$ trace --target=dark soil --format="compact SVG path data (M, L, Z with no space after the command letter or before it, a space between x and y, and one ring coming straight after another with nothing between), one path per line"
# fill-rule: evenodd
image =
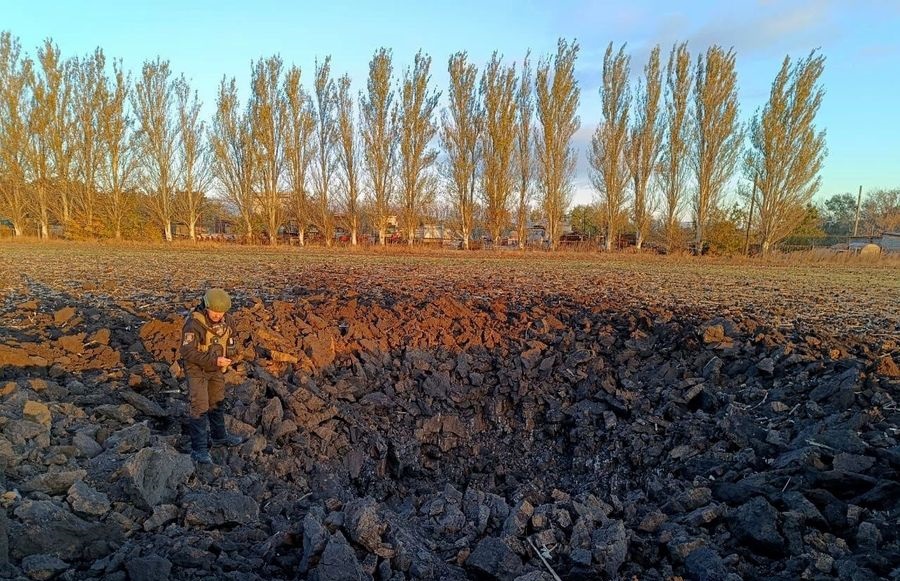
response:
M37 251L22 265L0 260L6 278L0 307L0 575L35 579L489 579L529 581L560 579L900 579L900 425L897 313L877 308L891 299L879 296L827 326L821 313L838 310L832 299L815 302L816 290L734 271L682 272L653 265L590 267L578 262L473 261L355 256L311 259L291 252L251 261L235 253L145 253L80 248L63 259ZM236 449L214 448L212 467L194 467L183 431L186 409L182 370L175 358L183 319L206 285L220 281L234 293L240 360L227 374L229 428L248 440ZM204 266L220 260L230 263L226 276Z

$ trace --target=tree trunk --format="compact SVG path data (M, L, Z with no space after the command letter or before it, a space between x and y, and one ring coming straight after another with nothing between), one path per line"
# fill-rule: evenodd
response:
M164 233L165 241L169 242L173 241L173 236L172 232L171 223L170 221L166 221L166 223L164 227Z
M69 223L71 218L71 212L68 195L67 193L63 195L61 200L62 204L62 221L64 229ZM68 187L65 183L63 187Z
M639 230L636 235L636 248L637 250L641 250L643 241L643 236L642 234Z
M379 228L379 243L382 247L386 245L386 230L384 227L380 227L382 228Z
M675 225L674 221L668 221L666 228L666 245L667 253L670 254L673 252L675 244Z
M196 222L194 221L190 221L189 224L189 236L192 241L196 241Z
M330 248L333 244L334 237L333 232L332 225L330 222L328 213L327 209L323 209L321 214L322 218L322 231L326 248Z
M48 240L49 238L49 215L48 210L45 204L40 209L39 232L39 236L41 239ZM43 196L43 192L41 195Z

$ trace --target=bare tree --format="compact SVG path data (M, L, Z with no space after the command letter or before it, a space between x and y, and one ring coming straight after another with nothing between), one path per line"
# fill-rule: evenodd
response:
M630 57L625 54L623 45L617 53L613 53L613 46L610 42L605 53L602 80L601 96L603 113L603 120L598 126L593 136L589 162L592 169L591 180L600 195L600 201L606 210L606 232L605 249L610 252L620 231L626 200L626 187L628 176L627 151L629 108L630 96L628 82L630 67Z
M254 189L256 166L253 137L250 128L251 121L249 111L241 113L235 78L226 81L224 77L220 83L217 101L217 107L209 138L213 156L213 173L221 184L225 199L236 209L240 217L244 234L248 239L252 239L254 232L254 218L256 214L256 193Z
M397 110L394 104L394 94L391 88L392 65L391 51L381 47L375 54L370 63L366 94L360 96L361 125L364 147L365 167L372 194L372 202L375 224L378 230L380 244L386 244L386 233L393 192L392 176L395 168L396 158Z
M205 122L200 118L201 104L196 91L192 91L186 78L182 76L175 82L176 106L179 138L178 143L179 164L178 181L180 190L176 198L178 212L187 225L190 240L197 240L197 226L207 202L206 193L211 181L211 162L208 148L204 140L206 129Z
M433 177L429 171L436 158L437 152L428 146L438 130L434 117L434 112L441 93L429 90L431 58L420 51L416 54L412 69L407 70L403 79L399 114L400 154L400 175L404 224L407 232L407 241L409 245L413 244L415 233L423 208L429 203L434 191Z
M718 206L718 201L725 185L733 175L739 158L743 137L738 118L737 80L735 66L735 55L733 50L726 51L718 46L711 46L704 55L698 56L695 78L695 125L692 140L691 162L696 181L697 190L694 199L695 239L695 250L702 253L704 228L710 218L712 210Z
M548 58L539 64L536 75L537 110L539 126L535 136L538 177L542 191L543 210L547 220L551 248L556 248L560 233L560 224L571 202L571 182L575 167L575 151L571 144L571 139L580 126L580 118L576 115L580 92L574 74L575 62L579 48L576 42L570 44L560 38L555 58Z
M474 64L468 62L466 52L458 52L451 56L448 63L448 71L450 76L449 107L442 112L441 141L447 156L445 171L449 179L450 200L457 219L464 249L468 250L470 246L470 239L474 225L476 175L479 155L479 141L483 126L483 110L479 101L476 88L477 70Z
M28 89L32 73L32 60L22 57L20 40L4 30L0 35L0 208L11 222L15 236L23 236L28 207L25 188L28 145L28 120L29 114Z
M534 112L531 64L530 66L530 51L524 58L516 95L517 117L517 128L515 158L515 165L518 171L518 193L516 209L516 222L519 248L524 250L527 236L527 218L530 201L533 169L532 138L532 123Z
M689 54L686 43L673 46L667 65L665 102L665 144L661 156L660 182L664 195L664 214L667 251L671 252L680 239L680 217L683 205L686 165L689 143L689 103L692 78Z
M99 47L94 53L75 65L75 87L73 101L75 120L73 133L74 143L73 147L76 177L81 190L76 200L84 232L89 235L96 235L99 231L99 225L94 222L97 217L98 195L97 179L104 152L102 150L103 141L99 138L104 103L108 100L107 92L109 87L105 70L106 60L103 52Z
M132 132L133 120L126 112L126 103L129 97L130 83L123 70L120 62L114 62L113 83L104 93L104 101L101 107L99 137L103 154L99 171L99 180L106 192L104 197L105 214L111 226L115 240L121 240L123 232L123 225L133 209L135 202L130 192L135 175L136 163Z
M648 62L645 67L643 83L638 87L636 116L627 148L627 158L632 182L633 194L632 217L636 232L636 248L640 249L650 230L652 214L656 207L656 200L650 187L652 177L655 173L662 141L663 127L660 116L661 75L660 58L660 49L658 45L651 50Z
M71 190L70 176L73 162L73 123L71 110L73 74L74 65L62 59L58 48L49 38L38 51L39 70L31 78L31 88L32 100L30 110L28 128L30 146L28 155L30 175L29 199L31 208L30 213L37 223L40 237L46 240L48 236L52 210L65 228L71 223L74 200Z
M756 183L759 193L759 226L763 254L769 253L776 243L788 236L804 219L807 206L821 184L819 175L825 155L825 131L816 131L814 122L825 92L818 82L824 68L825 57L813 51L808 57L791 64L790 58L786 57L772 87L769 99L762 112L755 115L750 125L750 147L745 160L746 174Z
M510 198L512 194L514 177L513 164L516 142L516 82L515 67L504 67L499 56L495 51L482 76L481 83L481 94L483 102L485 122L485 129L482 135L483 175L483 191L488 230L494 243L498 242L504 226L508 223Z
M53 185L54 177L52 172L54 125L60 81L57 69L58 51L51 50L42 54L41 67L31 78L31 102L28 111L28 121L27 125L28 145L26 158L28 175L27 196L29 208L28 213L37 224L39 237L45 240L49 238Z
M257 183L257 194L259 205L265 220L270 245L277 245L278 231L284 221L285 205L279 187L284 165L285 131L285 101L280 83L283 64L281 57L273 56L265 60L261 59L255 62L252 69L250 107L251 133L253 137Z
M312 138L315 128L315 120L312 104L301 84L301 69L294 65L285 74L284 89L286 104L286 120L285 157L287 181L291 200L291 215L297 222L299 245L305 245L305 233L310 221L310 200L307 188L309 171L315 152L315 145Z
M153 61L146 61L143 66L141 79L136 85L132 97L132 104L139 124L138 139L142 189L145 195L148 207L163 233L166 241L173 240L172 223L175 212L175 156L178 133L172 111L174 88L168 61L157 59Z
M884 232L895 232L900 230L900 187L892 189L880 189L868 192L865 199L862 203L860 219L862 226L861 231L868 232L871 237Z
M346 74L339 79L337 98L337 110L339 137L338 157L342 173L346 222L350 230L350 239L351 245L356 246L360 219L359 171L359 148L357 144L358 139L355 128L355 119L350 77Z
M337 120L335 116L336 98L334 83L330 73L330 56L327 56L321 66L317 61L315 72L315 107L314 112L316 140L316 170L313 175L315 188L316 206L316 221L324 238L326 246L331 247L333 240L333 218L331 214L331 182L335 169L335 153L338 137Z
M71 182L73 163L73 128L74 124L72 103L73 97L73 77L74 61L61 59L60 49L48 38L38 52L38 60L41 66L41 82L44 94L41 103L48 124L44 130L44 134L37 138L47 141L51 165L52 187L56 195L51 207L64 228L69 227L75 207L75 194Z

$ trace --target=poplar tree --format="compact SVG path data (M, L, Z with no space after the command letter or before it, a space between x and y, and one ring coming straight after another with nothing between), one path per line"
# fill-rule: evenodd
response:
M304 246L306 230L310 223L311 207L310 193L308 187L310 170L315 151L313 137L315 122L312 104L301 84L301 68L294 66L285 73L284 92L286 100L285 147L285 160L287 183L290 194L290 214L297 223L299 244Z
M27 116L27 134L28 144L26 157L27 163L27 186L28 214L36 224L39 239L48 240L51 217L51 206L55 210L62 208L62 203L69 199L67 194L61 194L57 200L51 200L51 194L54 190L53 153L55 132L54 128L62 76L58 48L45 45L39 57L40 67L30 79L31 84L30 88L31 98ZM54 201L59 202L54 207Z
M601 205L605 208L606 231L605 246L607 252L611 250L621 230L627 197L626 188L628 177L627 148L628 140L630 96L628 82L630 67L630 57L625 54L624 45L614 54L612 42L607 47L604 57L601 94L603 119L595 131L592 141L589 162L592 170L591 179L595 189L599 192Z
M451 56L448 63L448 71L450 76L449 105L442 113L441 134L441 142L447 157L445 169L449 184L449 196L458 224L464 249L469 249L471 235L474 227L476 174L479 161L479 145L483 124L483 109L477 93L477 67L469 62L466 52L458 52Z
M350 244L356 247L360 218L359 165L359 150L354 107L351 91L351 81L349 76L345 74L338 80L337 105L338 131L339 140L338 155L344 194L343 205L346 217L346 222L350 232Z
M424 209L433 199L435 186L434 177L430 170L437 156L437 151L429 146L437 131L437 124L434 118L434 112L439 100L440 92L429 90L431 58L420 51L415 56L413 66L406 71L402 83L398 117L399 129L399 155L400 185L402 196L402 216L407 235L407 242L410 246L414 243L415 232Z
M172 241L173 235L171 226L175 213L175 168L176 142L178 135L177 127L172 110L174 98L174 86L168 62L158 59L144 62L141 76L132 95L132 106L137 117L140 178L141 187L149 210L163 233L165 241Z
M555 57L549 57L539 64L536 74L536 105L538 121L538 129L535 136L538 179L541 188L543 212L547 220L550 247L556 249L560 235L561 222L571 202L571 183L575 168L575 151L570 142L580 126L580 120L577 114L580 93L574 73L575 62L579 48L576 42L569 43L560 38Z
M533 165L534 161L532 139L534 109L533 96L533 82L529 51L524 58L516 96L517 118L517 127L515 157L518 185L516 212L516 226L519 248L524 249L526 244L528 215L533 177Z
M698 56L695 77L694 108L695 117L692 139L691 163L696 182L696 194L693 200L693 208L695 227L695 252L703 252L704 230L718 204L725 185L732 178L740 156L743 134L738 118L737 77L733 50L726 51L718 46L712 46L702 55Z
M179 129L178 151L180 164L178 181L180 190L176 198L179 212L188 227L188 235L191 240L196 240L198 223L207 204L206 192L211 180L211 164L208 147L205 140L206 128L205 122L200 118L201 104L196 91L192 91L186 78L182 75L175 84L177 121Z
M65 230L71 225L75 203L75 198L70 178L73 171L74 141L73 99L74 63L62 59L60 49L48 38L38 50L38 62L40 66L30 78L31 99L28 117L28 172L30 180L28 189L29 213L37 223L39 236L43 239L48 239L51 214L55 216Z
M98 48L92 54L73 66L75 78L73 100L74 115L73 144L75 176L81 191L75 200L79 215L77 220L85 233L91 236L98 234L100 229L96 221L100 204L98 188L98 175L103 155L103 142L100 137L104 105L108 100L109 81L105 71L106 59L102 49Z
M255 187L257 161L251 129L251 119L249 110L241 112L235 78L227 80L223 77L219 87L216 111L209 136L213 157L213 172L220 184L225 199L236 209L241 222L243 234L249 239L253 239L257 199Z
M331 213L331 185L335 167L335 152L338 136L337 120L335 116L336 100L335 88L330 71L330 56L327 56L322 64L316 63L315 78L314 111L316 143L315 171L313 175L315 188L316 221L324 238L326 246L331 247L333 240L333 219Z
M22 55L20 40L4 30L0 35L0 207L12 225L14 235L18 237L24 234L28 210L28 206L25 188L28 146L28 118L29 114L28 89L32 73L32 61Z
M397 157L397 108L394 102L394 93L391 87L392 69L392 55L388 49L379 48L370 62L366 93L360 96L361 129L364 146L364 164L370 189L375 223L381 245L386 245L386 232L391 209L394 190L393 178Z
M649 59L645 67L643 81L637 91L636 99L635 118L628 143L627 158L632 184L632 219L636 232L636 248L640 249L649 232L653 212L656 206L656 200L651 187L652 182L651 178L655 175L662 141L663 128L660 116L661 74L659 45L651 50Z
M483 166L483 193L487 227L493 242L497 243L509 217L509 204L513 189L514 173L513 165L516 142L516 77L514 67L503 65L499 56L495 51L482 76L481 89L485 123L482 136Z
M134 182L137 158L133 144L133 131L134 119L125 111L130 92L130 81L123 70L121 60L113 63L113 79L107 91L104 92L99 136L103 153L99 173L99 181L105 192L103 199L104 214L116 240L122 239L124 225L133 212L136 202L131 192Z
M250 128L253 142L256 195L266 228L270 245L277 245L279 229L284 222L285 206L280 187L284 163L285 133L285 102L281 85L282 59L276 55L255 62L252 68L251 81L251 93L249 106Z
M32 138L47 142L49 157L51 186L55 194L51 203L52 210L64 229L69 227L75 210L76 193L72 185L74 146L73 132L75 123L73 113L74 61L62 59L60 49L48 38L37 54L40 67L39 84L43 86L43 98L40 106L45 109L42 114L46 116L47 124L40 135L33 135Z
M808 205L817 191L821 180L819 175L825 155L825 130L816 131L815 119L824 96L824 89L818 82L824 69L825 57L813 51L807 57L792 64L789 57L785 57L780 70L773 83L768 102L761 111L754 116L750 126L750 147L745 160L746 176L754 181L759 195L759 228L763 254L769 254L776 244L790 234L804 219Z
M690 94L692 82L692 75L690 57L686 42L673 46L667 65L666 75L664 143L661 156L660 182L663 193L666 247L669 253L681 242L680 227L680 218L684 203L684 193L690 138Z

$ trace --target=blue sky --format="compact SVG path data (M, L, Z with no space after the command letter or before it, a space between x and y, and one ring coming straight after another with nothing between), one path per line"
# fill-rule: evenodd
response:
M639 75L650 49L659 42L665 56L674 42L687 41L693 55L714 43L736 49L742 121L764 104L772 81L786 54L798 59L819 47L827 60L822 82L827 92L817 122L827 133L828 150L818 199L850 191L900 187L900 34L900 0L828 0L634 1L566 0L541 2L528 0L386 1L378 2L189 1L167 0L128 3L99 1L5 2L0 27L18 37L32 56L44 38L53 37L65 56L83 55L100 46L109 58L122 58L127 69L138 73L143 60L158 56L170 60L173 71L186 74L200 94L207 117L212 113L218 81L225 75L236 77L243 88L248 85L251 60L278 53L288 63L299 64L309 87L315 60L331 54L334 74L350 73L356 91L364 86L369 59L381 45L393 49L396 76L402 72L420 48L432 57L433 85L444 92L447 82L446 65L449 55L463 49L481 66L496 49L509 61L520 62L528 48L537 59L554 51L558 37L576 38L581 47L578 65L582 127L575 139L580 158L576 180L576 203L592 200L585 155L592 133L600 119L599 87L603 53L608 43L627 43L634 78Z

